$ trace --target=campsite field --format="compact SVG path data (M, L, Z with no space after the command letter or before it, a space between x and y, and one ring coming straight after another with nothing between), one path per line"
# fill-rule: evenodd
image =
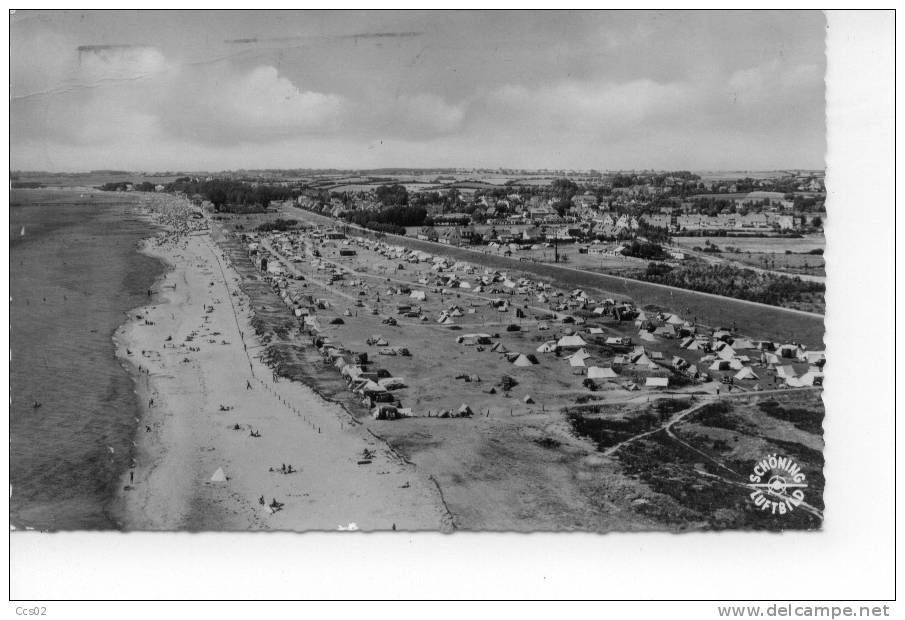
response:
M582 288L602 297L632 299L640 307L657 308L680 313L684 316L697 316L700 323L713 326L731 326L734 322L748 332L778 341L794 340L814 349L823 349L824 319L819 315L792 311L780 308L648 283L605 273L594 273L553 264L532 263L502 256L484 254L468 249L387 234L386 241L412 249L442 254L457 260L471 261L490 268L524 273L531 277L567 288ZM284 215L319 224L334 225L334 220L291 207Z
M716 382L684 385L677 379L670 395L647 389L629 391L630 384L643 384L646 376L666 376L674 354L696 364L704 353L679 348L679 340L650 334L642 340L633 322L620 322L577 308L570 313L585 323L570 326L541 316L550 313L531 295L510 294L506 289L480 293L460 288L445 290L429 283L432 263L403 262L376 251L364 240L330 241L303 235L264 235L259 241L288 273L288 294L301 294L317 301L316 333L351 352L367 353L372 371L383 370L406 385L391 392L398 405L411 410L411 418L375 421L356 395L347 389L338 368L324 359L256 269L235 237L224 243L255 309L265 346L261 354L276 362L277 373L305 382L329 398L342 403L357 420L437 483L456 526L461 529L530 530L609 530L681 528L717 528L747 519L746 491L720 482L720 498L727 506L714 517L686 507L669 516L676 501L670 488L633 472L642 461L644 470L673 472L679 486L699 475L694 463L681 465L672 450L663 449L657 434L635 440L632 435L652 429L651 414L664 397L687 407L692 398L712 399L726 371L712 371ZM614 352L602 343L607 336L627 337L658 359L650 366L621 365L618 379L600 382L593 392L583 384L584 375L562 355L537 352L540 344L574 331L585 337L586 365L612 365ZM566 412L577 406L601 409L621 428L619 440L631 440L612 455L577 428ZM519 367L488 345L457 343L458 336L481 332L508 351L535 355L539 363ZM752 363L760 379L738 383L733 398L762 400L768 397L752 390L774 388L773 374ZM276 214L225 217L219 222L228 230L249 230ZM472 410L473 417L437 417L443 410L454 412L464 404ZM426 321L399 313L399 304L419 308ZM441 311L460 308L449 324L438 324ZM509 310L501 312L489 304L491 299L505 299ZM412 355L380 355L393 347L405 347ZM340 281L329 282L337 267L347 273ZM760 336L740 323L739 331L754 338ZM787 399L796 394L772 392L770 398ZM425 292L424 300L413 299L409 290ZM386 344L368 344L372 336L380 336ZM510 389L503 389L503 377L511 377ZM529 273L509 271L512 279ZM391 316L397 325L383 322Z

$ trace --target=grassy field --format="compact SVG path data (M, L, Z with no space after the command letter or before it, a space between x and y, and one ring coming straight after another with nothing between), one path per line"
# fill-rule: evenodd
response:
M817 249L825 249L826 245L825 236L808 236L800 238L778 237L684 237L678 236L672 238L674 244L691 249L696 246L703 248L708 241L724 250L729 246L737 248L743 253L747 252L784 254L787 250L796 253L804 253Z
M805 274L825 277L825 261L823 255L801 254L796 253L792 254L745 252L725 253L719 255L745 264L760 268L766 268L791 274Z
M823 447L822 432L823 406L819 395L799 395L731 403L727 401L711 403L674 426L672 433L662 430L623 445L616 453L624 475L643 481L657 496L657 500L640 503L639 512L677 527L716 529L817 529L822 524L820 518L800 508L784 515L763 511L755 506L744 486L758 461L771 454L792 457L806 475L805 501L819 510L823 509ZM657 427L670 411L656 403L633 411L578 416L579 422L573 424L577 431L596 441L602 450L629 435Z

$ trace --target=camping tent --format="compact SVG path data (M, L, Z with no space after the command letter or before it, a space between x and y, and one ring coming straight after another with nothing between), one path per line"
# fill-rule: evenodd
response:
M532 365L533 363L526 355L521 354L513 361L513 365L523 367Z
M647 377L645 383L645 387L654 388L664 388L668 387L669 380L668 377Z
M713 371L724 371L730 369L730 362L727 360L715 360L708 368L708 370Z
M605 379L616 378L618 375L614 372L612 368L603 368L595 366L588 367L587 377L591 379Z
M797 374L794 368L790 365L781 365L776 367L776 372L777 376L788 381L790 379L797 379Z
M672 325L681 325L685 322L682 318L675 314L672 314L666 322Z
M736 357L736 352L730 345L726 345L721 348L717 354L720 358L728 360Z
M692 350L696 351L705 349L707 345L707 341L697 338L687 346L688 350Z
M548 341L537 347L536 352L546 353L555 352L557 348L556 341L550 340L552 341Z
M222 467L218 467L218 468L211 477L210 480L212 482L226 482L227 479L223 470Z
M574 353L568 356L568 359L578 359L583 360L592 357L583 347Z
M569 336L564 336L557 341L557 346L561 348L576 348L585 346L588 343L578 335L571 335Z
M813 371L809 371L800 377L798 381L801 386L807 386L822 385L824 376L824 373L820 372Z
M759 378L757 374L749 367L744 367L736 373L734 377L737 380L758 380Z
M395 406L384 404L377 404L371 411L372 418L376 420L392 420L400 417L397 409Z

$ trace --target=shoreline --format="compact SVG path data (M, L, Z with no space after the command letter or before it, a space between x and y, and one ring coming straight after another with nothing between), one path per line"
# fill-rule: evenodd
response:
M128 346L123 340L123 332L135 319L137 313L145 314L149 309L159 306L164 306L170 302L163 295L161 285L176 268L175 264L167 260L165 256L153 253L150 248L154 236L143 239L139 244L136 251L159 261L163 266L163 271L151 285L153 294L149 303L128 310L126 321L115 329L111 337L114 347L114 354L119 364L128 374L132 383L136 401L138 417L135 418L136 426L131 439L130 459L132 464L119 475L115 490L106 510L119 531L127 531L125 508L125 493L131 486L129 473L134 470L134 466L139 456L139 451L145 449L139 440L143 421L148 420L151 413L146 404L151 391L147 378L126 352ZM142 219L146 219L151 225L155 225L149 216L141 214Z
M118 359L132 377L142 414L137 424L133 449L135 468L123 472L110 511L122 531L186 529L196 531L275 529L296 531L350 529L375 530L451 530L452 521L427 476L399 458L385 441L370 435L343 405L321 396L314 386L277 377L271 368L250 352L265 348L253 331L248 300L238 287L239 276L208 231L180 236L170 231L146 241L140 251L163 261L168 267L154 284L156 294L149 304L132 310L127 321L113 333ZM285 460L297 470L291 475L282 475L280 467ZM219 468L225 473L226 482L210 481ZM283 505L275 511L268 509L272 498ZM360 458L368 450L371 459ZM268 500L261 506L258 495Z

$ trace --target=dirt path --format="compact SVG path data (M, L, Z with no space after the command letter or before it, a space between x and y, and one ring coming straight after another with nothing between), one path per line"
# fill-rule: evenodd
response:
M715 402L720 402L715 398L710 398L674 414L664 423L655 428L628 438L608 448L603 454L610 457L627 444L662 431L673 441L694 452L716 466L732 475L735 479L695 469L695 473L711 479L716 479L733 486L744 488L750 491L756 488L742 481L746 477L742 474L735 471L723 463L678 437L672 429L675 425L691 416L706 406ZM823 512L806 502L802 502L797 506L822 520ZM774 496L781 501L787 500L788 497L768 489L761 489L765 494ZM782 390L787 394L790 390ZM762 394L771 392L760 392Z

